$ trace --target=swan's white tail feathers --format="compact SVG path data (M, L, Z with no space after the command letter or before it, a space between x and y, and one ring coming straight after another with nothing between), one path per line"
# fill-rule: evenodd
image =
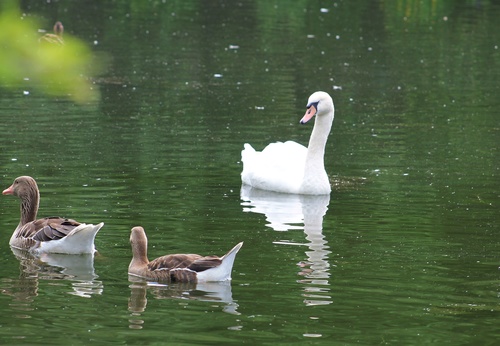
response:
M244 148L241 153L241 159L243 166L243 168L241 174L241 178L243 183L246 184L251 185L252 177L253 176L249 173L252 172L257 151L256 153L255 149L249 144L245 142L244 147Z
M249 143L245 143L244 146L244 150L247 150L251 152L255 152L255 150Z
M246 143L244 144L244 148L241 153L241 159L244 164L249 162L249 161L254 154L255 156L256 151L250 144Z

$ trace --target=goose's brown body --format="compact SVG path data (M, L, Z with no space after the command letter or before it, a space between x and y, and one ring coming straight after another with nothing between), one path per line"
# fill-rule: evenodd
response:
M87 253L92 253L95 251L94 244L94 239L96 234L103 225L103 223L95 225L81 223L74 220L61 217L49 217L36 219L39 206L40 195L36 181L32 178L28 176L22 176L15 179L14 183L8 188L3 191L4 195L13 195L21 199L21 216L20 221L11 238L9 244L15 248L33 251L76 254Z
M223 281L231 279L231 272L235 256L241 247L242 243L237 244L234 248L225 255L221 257L215 256L203 256L196 254L176 254L166 255L149 261L147 257L147 237L142 227L134 227L131 232L130 240L132 248L133 256L128 269L129 274L149 280L161 282L178 282L195 283L203 281Z

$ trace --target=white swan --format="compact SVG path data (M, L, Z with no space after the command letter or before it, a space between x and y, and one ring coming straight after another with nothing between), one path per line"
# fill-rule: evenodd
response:
M241 174L242 182L255 188L285 193L315 195L330 194L331 186L324 165L324 157L325 147L334 117L334 105L329 93L318 91L309 96L306 113L299 123L304 124L316 115L315 124L310 139L308 148L293 141L270 143L262 152L258 152L249 144L245 142L242 154L243 169Z

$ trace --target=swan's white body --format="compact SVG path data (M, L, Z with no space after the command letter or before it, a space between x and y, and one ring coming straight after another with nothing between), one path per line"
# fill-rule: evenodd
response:
M241 174L242 182L255 188L285 193L315 195L329 194L331 190L330 182L324 167L324 157L325 147L334 117L334 107L332 98L325 92L318 91L312 94L309 98L307 106L308 110L300 122L304 124L316 114L315 124L310 139L308 148L293 141L271 143L261 152L257 152L250 144L246 143L242 152L243 170Z

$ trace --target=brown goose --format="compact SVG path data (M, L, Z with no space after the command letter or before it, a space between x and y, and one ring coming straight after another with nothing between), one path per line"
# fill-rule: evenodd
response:
M26 176L22 176L15 179L13 184L2 192L3 195L13 195L21 198L21 219L11 238L9 243L12 247L38 253L46 252L51 253L79 254L95 252L94 240L97 233L104 224L102 222L96 225L80 223L74 220L58 217L48 217L40 219L36 219L40 200L39 190L36 182L32 177Z
M63 45L64 45L64 41L63 36L64 28L61 22L57 21L54 25L53 29L54 33L55 34L48 33L39 38L39 42L47 42L52 44Z
M215 256L203 256L195 254L173 254L160 257L149 262L147 255L147 237L143 228L139 226L132 228L131 232L130 241L132 248L133 257L130 263L128 271L129 275L140 277L149 280L160 282L182 282L191 283L224 281L231 280L231 273L236 254L240 249L244 242L239 243L225 255L221 257Z

